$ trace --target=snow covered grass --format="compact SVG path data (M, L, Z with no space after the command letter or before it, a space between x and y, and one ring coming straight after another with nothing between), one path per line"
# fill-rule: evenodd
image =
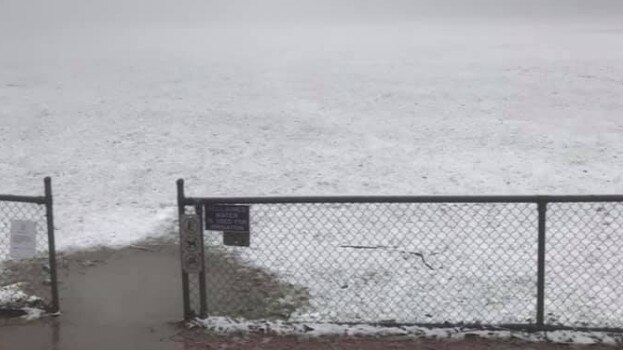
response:
M334 24L178 25L93 26L75 30L52 30L23 38L2 30L0 44L0 172L3 193L41 194L41 177L51 174L55 183L58 243L61 248L125 244L158 232L157 226L174 217L175 179L186 177L190 193L207 195L386 194L595 193L620 193L623 180L618 164L622 153L623 53L618 48L623 34L617 21L487 22L443 20Z
M601 332L577 332L565 331L533 332L529 333L516 331L502 330L480 330L456 328L427 328L412 326L389 327L385 326L359 325L354 326L323 323L316 323L294 324L276 321L252 321L232 319L224 317L211 317L203 320L196 320L188 325L193 326L199 326L220 334L241 333L255 333L281 335L294 335L308 337L339 336L349 336L353 337L366 336L397 336L419 338L432 338L454 340L460 340L468 336L476 336L491 339L518 339L526 341L548 341L558 343L583 344L598 344L619 345L623 340L620 334L612 334Z
M20 283L16 283L11 285L1 286L0 289L0 308L21 308L27 306L31 306L41 302L41 298L34 296L26 294L22 289Z

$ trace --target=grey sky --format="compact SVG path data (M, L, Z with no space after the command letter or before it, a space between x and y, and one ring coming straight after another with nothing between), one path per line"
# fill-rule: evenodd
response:
M623 1L617 0L312 0L116 0L0 0L0 19L4 24L17 28L24 26L33 27L66 26L75 23L139 23L160 22L164 23L226 21L313 21L402 20L443 17L453 18L458 17L468 18L481 17L498 18L531 17L547 18L606 17L623 15Z

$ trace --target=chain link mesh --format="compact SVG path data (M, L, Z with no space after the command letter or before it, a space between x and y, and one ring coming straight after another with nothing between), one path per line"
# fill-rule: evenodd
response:
M44 309L49 308L51 301L51 281L48 250L47 222L45 206L40 204L0 201L0 309L9 310L20 309L26 307L34 307ZM36 231L36 254L33 258L25 259L14 259L11 255L11 228L15 220L29 221L34 222Z
M535 203L284 203L282 204L251 204L251 247L233 247L223 245L223 232L205 231L207 302L208 314L241 317L251 319L276 318L305 322L468 324L498 325L503 324L534 325L536 321L538 252L538 211ZM623 202L557 203L548 203L546 215L545 325L623 329ZM199 310L199 285L195 280L190 293L193 309Z
M251 209L251 247L227 247L222 245L222 232L205 231L207 248L208 312L212 315L242 316L249 318L281 317L296 321L336 322L461 323L501 324L506 323L533 323L536 312L537 240L537 204L519 203L495 203L433 204L398 203L302 204L252 204Z
M623 203L618 202L610 203L549 203L547 214L547 250L546 261L545 322L552 325L566 325L588 327L623 327Z

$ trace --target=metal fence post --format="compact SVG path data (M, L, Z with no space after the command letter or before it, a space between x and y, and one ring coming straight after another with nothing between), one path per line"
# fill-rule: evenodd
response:
M544 329L544 307L545 285L545 268L546 246L546 223L547 201L546 199L540 197L537 202L538 212L538 265L537 288L537 316L536 321L538 329Z
M185 197L184 190L184 179L177 179L177 193L179 226L180 242L180 262L182 277L183 304L184 314L184 320L190 320L192 317L190 306L189 295L189 283L188 274L184 271L183 264L183 256L181 240L182 240L182 218L185 213L185 205L184 201Z
M204 224L203 207L200 203L195 206L195 211L199 218L200 228L201 269L199 273L199 281L200 303L200 317L204 318L207 317L207 292L205 264L205 256L204 233Z
M50 177L45 177L44 180L45 200L46 214L49 258L50 276L51 287L52 307L51 313L58 313L60 310L60 306L58 288L55 243L54 223L53 206L53 197L51 179Z

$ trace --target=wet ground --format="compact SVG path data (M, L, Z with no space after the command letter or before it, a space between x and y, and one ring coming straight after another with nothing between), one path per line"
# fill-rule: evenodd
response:
M59 272L62 313L61 317L48 317L30 322L13 319L0 321L0 350L30 350L135 349L144 350L253 349L510 349L568 349L576 347L543 343L525 343L513 341L489 341L474 339L464 341L444 342L429 339L369 338L365 339L333 338L307 339L292 337L275 337L268 335L237 335L219 336L209 334L202 330L186 330L179 322L182 318L181 284L178 246L171 242L148 242L118 250L104 249L67 255L59 258ZM232 293L242 301L229 311L235 314L256 317L283 317L292 311L292 306L274 302L286 295L293 295L305 300L306 292L293 286L279 284L271 275L253 268L240 265L237 260L216 251L211 253L209 259L213 264L212 275L227 283L212 284L208 292L216 296ZM589 349L613 349L605 346L593 346Z
M73 254L60 260L59 273L62 315L58 317L48 317L38 321L26 323L11 321L0 327L0 349L56 349L60 350L89 349L179 349L178 343L168 340L178 332L179 325L174 322L182 319L181 289L179 260L175 246L170 244L158 245L153 244L116 250L105 249L96 251Z
M183 349L186 338L196 338L198 332L186 332L180 321L183 317L179 253L179 246L172 240L159 240L138 244L118 250L106 248L63 255L58 257L59 281L62 315L58 317L47 317L34 322L25 322L20 319L0 319L0 350L11 349L60 349L64 350L85 349ZM242 265L237 259L219 250L208 250L207 259L209 276L208 281L209 308L213 314L264 319L287 318L297 305L304 305L307 295L305 290L280 282L273 276L259 269ZM286 303L280 302L287 296L296 303ZM237 300L237 303L224 303L223 300Z

